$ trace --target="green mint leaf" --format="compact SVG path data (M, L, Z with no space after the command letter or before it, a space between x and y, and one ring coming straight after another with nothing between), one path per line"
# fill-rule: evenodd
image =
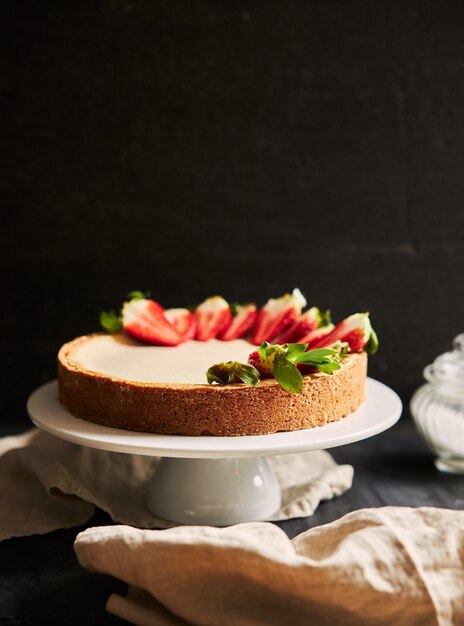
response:
M298 360L301 354L304 353L308 345L309 344L299 344L293 343L288 345L286 358L295 364Z
M262 342L262 343L257 349L258 353L261 357L263 360L267 358L267 348L271 345L267 342Z
M368 341L364 347L364 350L369 354L374 354L378 351L379 343L377 335L373 329L371 327L371 333L369 337Z
M302 393L303 387L303 381L302 376L296 365L289 361L282 355L277 355L273 364L273 374L276 381L286 390L293 393Z
M333 374L333 371L340 369L341 366L338 362L334 361L334 362L322 364L323 363L315 363L313 364L315 368L316 368L320 371L329 374Z
M99 319L100 324L105 331L109 333L116 333L121 331L123 327L121 319L113 310L108 311L101 311Z
M301 364L308 364L323 363L327 362L332 359L338 354L336 350L325 348L319 348L321 349L316 349L305 352L299 356L297 362Z
M339 342L331 348L325 348L310 350L300 356L297 362L301 364L309 365L324 373L331 374L336 370L341 369L340 360L345 357L346 345Z

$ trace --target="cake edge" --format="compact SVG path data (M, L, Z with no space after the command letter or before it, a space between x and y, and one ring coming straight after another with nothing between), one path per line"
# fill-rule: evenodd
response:
M223 385L164 383L139 383L111 377L77 367L68 357L73 346L101 333L80 337L63 345L58 354L58 372L59 400L74 417L102 425L133 431L173 435L198 436L202 435L233 436L268 434L281 431L291 431L320 426L341 419L358 408L365 399L365 383L367 372L367 353L348 354L341 368L332 374L318 373L304 376L303 394L287 393L274 379L264 379L255 387L243 384Z

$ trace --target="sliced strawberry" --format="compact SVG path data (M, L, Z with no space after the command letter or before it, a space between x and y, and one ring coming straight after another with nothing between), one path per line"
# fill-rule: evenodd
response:
M207 299L197 307L194 313L194 317L196 324L196 331L195 338L200 341L207 341L216 337L226 328L231 324L232 314L229 305L225 299L220 296L215 296Z
M293 324L299 317L303 308L306 304L304 297L298 289L294 289L293 294L288 294L276 299L270 299L262 308L258 313L252 338L253 343L259 345L264 341L271 342L280 334Z
M174 308L163 311L166 318L174 327L182 338L183 342L194 338L196 327L194 317L190 310L185 308Z
M234 315L228 327L227 327L217 336L224 341L229 341L244 336L253 326L255 322L257 314L255 304L248 304L244 305L234 305L232 311Z
M317 307L313 307L301 314L301 315L279 338L279 344L300 342L300 338L319 327L328 325L330 322L330 311L321 312Z
M348 317L335 326L334 330L324 336L317 342L310 347L313 348L327 347L338 341L349 343L350 352L360 352L364 349L367 352L373 354L378 349L378 342L377 337L371 325L368 313L357 313Z
M318 342L318 341L324 337L329 333L336 327L332 323L325 326L316 329L311 331L299 339L298 343L308 343L308 349L312 349Z
M122 323L125 332L133 337L151 344L159 345L174 346L184 341L178 332L165 316L163 308L156 302L152 300L143 298L137 298L125 303L122 310Z

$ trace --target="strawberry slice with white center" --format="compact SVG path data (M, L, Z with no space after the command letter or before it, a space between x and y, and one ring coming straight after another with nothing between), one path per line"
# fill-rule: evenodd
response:
M194 312L194 316L196 327L195 339L202 341L207 341L217 337L223 330L229 326L232 318L232 314L229 305L225 299L220 296L214 296L207 299L198 306Z
M167 319L177 331L184 341L194 339L196 327L194 317L190 310L185 308L172 308L164 311L164 315Z
M371 354L376 353L378 346L378 340L376 334L371 325L368 312L352 314L337 325L334 330L324 336L317 342L311 346L311 349L318 348L327 347L338 341L348 343L351 352L360 352L363 350Z
M276 299L270 299L262 308L258 313L252 338L253 343L259 345L264 341L271 342L280 334L286 331L299 317L304 306L306 306L306 301L299 289L294 289L292 294L287 294Z
M312 331L318 328L330 324L330 311L321 312L317 307L312 307L306 311L279 337L279 343L293 343L300 342L300 339Z
M309 332L298 340L298 343L308 343L308 349L312 349L318 342L328 334L334 330L335 325L331 323L316 329Z
M165 317L163 307L151 299L137 298L123 304L122 313L122 322L124 330L126 333L144 342L156 345L175 346L183 341L182 337L171 323Z
M232 309L233 317L230 323L219 335L219 339L226 341L234 340L243 336L250 331L254 324L257 316L256 305L251 303L252 304L238 305L240 304L230 305Z

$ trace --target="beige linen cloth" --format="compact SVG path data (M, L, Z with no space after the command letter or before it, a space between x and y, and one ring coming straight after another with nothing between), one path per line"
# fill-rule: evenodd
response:
M108 573L130 584L128 597L112 595L107 604L108 611L140 626L301 626L305 625L350 626L458 626L464 624L464 512L426 508L386 507L356 511L331 524L310 530L290 541L282 530L266 522L247 523L221 529L189 526L165 530L141 530L126 526L90 528L77 536L75 550L81 564L92 571Z
M0 540L34 534L42 534L57 529L83 524L93 515L95 505L107 512L115 522L146 528L166 528L174 525L165 520L157 518L145 507L145 496L148 483L158 462L157 458L96 450L66 442L36 428L22 435L0 439ZM271 520L280 520L311 515L320 502L341 494L351 487L353 471L350 465L337 465L330 455L323 451L271 457L270 461L282 488L282 507Z

